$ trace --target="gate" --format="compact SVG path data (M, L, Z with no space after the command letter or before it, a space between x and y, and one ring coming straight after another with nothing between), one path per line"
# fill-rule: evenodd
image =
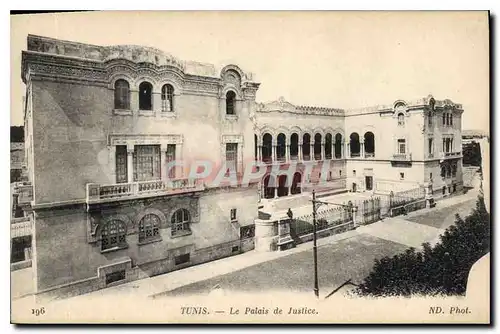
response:
M316 216L316 222L317 238L325 237L331 235L343 232L352 229L354 226L352 216L347 207L336 206L328 207L323 210L318 210ZM290 220L290 234L297 244L312 240L313 226L313 213L296 217Z
M395 193L391 192L389 196L389 214L391 217L396 216L421 209L425 207L425 191L424 187L420 187L404 191Z
M359 215L358 214L360 224L369 224L380 220L381 214L381 207L380 205L381 201L380 197L373 198L361 201L358 205L358 209Z

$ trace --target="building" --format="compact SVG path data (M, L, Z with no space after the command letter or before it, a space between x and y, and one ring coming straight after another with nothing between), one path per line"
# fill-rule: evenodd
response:
M239 176L244 160L253 160L252 142L254 132L249 116L255 107L255 94L260 84L253 81L252 76L233 64L217 70L213 65L181 61L159 50L134 46L118 46L104 47L57 40L30 35L22 59L22 77L27 87L25 115L27 166L32 196L29 200L34 227L33 235L35 290L38 294L65 293L80 293L181 268L250 250L253 246L252 228L257 212L258 193L255 181L248 187L214 186L188 178L188 171L179 166L170 169L164 168L169 161L178 160L185 162L196 160L232 165Z
M308 201L312 187L328 196L343 192L390 192L426 186L435 194L449 194L461 188L461 154L460 139L462 106L447 100L436 100L430 96L414 102L396 101L390 105L358 110L350 110L294 105L281 99L268 103L257 103L255 99L259 86L251 74L234 65L217 68L213 65L180 60L157 49L137 46L97 46L28 35L27 51L22 53L22 76L27 89L25 106L26 158L29 184L20 189L20 202L33 224L33 266L37 294L42 295L74 295L252 250L264 233L277 234L276 224L269 224L255 236L260 207L279 209L298 206ZM257 179L244 182L250 162ZM236 179L236 184L218 182L220 176Z

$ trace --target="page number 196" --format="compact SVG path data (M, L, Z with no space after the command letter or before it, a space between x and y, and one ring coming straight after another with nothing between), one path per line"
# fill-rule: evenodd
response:
M45 314L45 310L44 307L39 308L33 309L32 310L32 314L36 316L39 316Z

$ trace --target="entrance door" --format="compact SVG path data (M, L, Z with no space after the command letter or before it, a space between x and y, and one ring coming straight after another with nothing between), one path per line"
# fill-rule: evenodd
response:
M366 176L365 179L366 186L366 190L372 190L373 188L373 177L371 176Z
M356 184L357 183L352 183L352 192L356 192L357 187Z

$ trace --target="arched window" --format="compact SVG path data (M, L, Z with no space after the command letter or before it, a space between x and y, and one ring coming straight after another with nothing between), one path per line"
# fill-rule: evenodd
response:
M280 161L284 161L286 157L286 135L282 133L279 133L277 137L277 145L276 150L277 160Z
M162 102L162 112L173 112L174 110L173 100L174 96L174 90L173 86L169 84L166 84L162 86L161 96Z
M290 138L290 159L293 160L297 160L299 149L298 144L299 138L297 133L293 133Z
M120 220L115 219L111 220L104 225L103 225L101 233L101 249L104 250L115 248L121 248L126 247L126 223Z
M453 114L450 114L450 126L454 125L453 124Z
M160 220L158 216L154 214L147 214L140 220L139 225L139 242L143 242L155 239L159 237Z
M404 126L405 122L404 115L403 113L399 113L398 116L398 126Z
M190 227L190 215L187 209L179 209L173 214L172 219L172 227L171 232L172 236L178 235L187 234L191 232Z
M360 144L359 135L356 133L352 133L350 136L350 149L351 157L359 157L360 155Z
M303 136L303 140L302 149L303 160L311 160L310 154L311 144L310 146L311 137L309 133L305 133Z
M232 91L228 91L226 95L226 114L229 115L235 115L235 104L236 94Z
M325 159L330 160L328 159L332 159L332 146L333 144L332 139L332 135L331 133L327 133L325 137Z
M322 144L321 146L322 139L322 135L318 133L316 133L314 139L314 159L317 160L321 160L321 154Z
M151 83L147 82L142 82L139 86L139 109L142 110L152 110L152 90L153 88Z
M440 174L442 178L446 177L446 168L443 164L443 166L441 166L441 174Z
M262 161L267 162L273 161L272 160L272 135L268 133L265 133L263 137L262 154Z
M366 132L364 136L365 154L366 157L374 157L375 155L375 141L374 134L371 132Z
M287 196L288 196L287 175L280 175L278 178L278 187L277 191L278 197Z
M117 109L130 109L130 89L129 84L126 80L120 79L115 82L114 89L114 108Z
M442 118L442 124L445 125L446 125L446 113L443 113Z
M342 139L342 135L339 133L338 132L335 136L335 158L342 158L342 144L343 146Z

